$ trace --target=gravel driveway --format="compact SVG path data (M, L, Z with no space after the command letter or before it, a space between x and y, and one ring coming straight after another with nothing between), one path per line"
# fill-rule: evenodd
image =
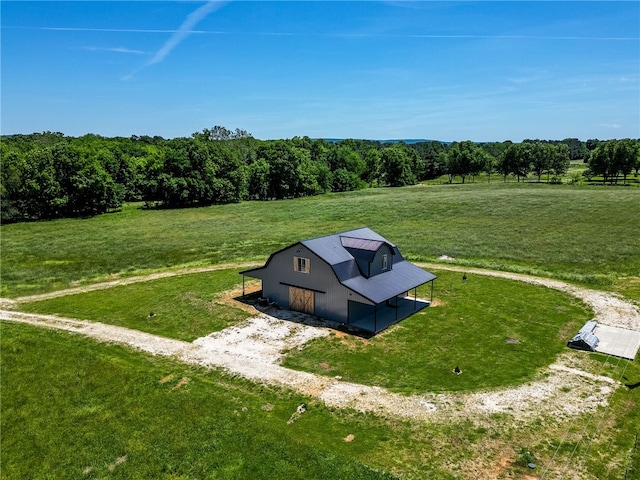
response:
M190 342L169 339L122 327L49 315L28 314L13 310L0 310L0 320L25 323L43 327L64 330L105 342L118 342L151 354L173 357L186 363L221 369L257 382L290 388L302 394L318 398L328 406L354 409L388 416L438 421L453 418L467 418L496 413L507 413L525 423L544 416L565 417L585 413L607 404L609 396L620 384L608 377L585 372L584 363L588 357L567 352L540 373L537 380L515 387L467 393L424 394L407 396L393 393L383 388L344 382L338 379L288 369L281 366L284 351L300 347L311 339L329 335L332 330L308 322L300 323L302 313L280 311L277 318L261 313L237 325ZM445 265L422 264L425 268L444 269L511 279L558 289L579 298L593 309L596 321L602 324L640 330L640 312L637 306L610 293L592 290L549 279L510 273L457 267ZM18 308L19 301L36 300L46 296L36 296L0 302L4 308ZM86 287L90 289L106 288L120 284L118 281ZM135 281L147 281L159 276L137 277ZM82 289L71 289L67 294L81 293ZM296 317L294 321L288 321L287 316ZM61 296L65 292L56 292L54 296ZM223 268L218 266L208 270Z

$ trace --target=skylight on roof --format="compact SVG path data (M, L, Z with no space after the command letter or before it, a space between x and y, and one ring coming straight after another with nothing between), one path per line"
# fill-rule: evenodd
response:
M346 248L351 248L360 250L373 251L377 251L384 243L384 242L376 240L358 238L341 236L340 238L342 246Z

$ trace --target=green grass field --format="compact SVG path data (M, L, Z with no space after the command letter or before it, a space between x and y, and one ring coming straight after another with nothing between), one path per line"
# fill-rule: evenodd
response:
M152 478L156 479L325 478L383 479L392 477L365 465L368 450L379 450L387 437L396 435L384 422L365 418L350 418L349 413L335 414L316 404L309 405L309 413L290 425L286 422L300 403L309 404L307 399L224 377L214 372L188 368L165 359L153 358L116 346L101 345L79 337L18 325L3 325L2 330L2 477L8 479L34 478ZM347 443L342 440L350 433L358 436L358 442ZM435 478L451 478L435 470ZM330 424L330 428L318 429L318 423ZM407 425L402 435L412 436Z
M543 417L523 427L519 419L503 414L438 422L402 421L328 407L315 399L110 344L102 344L70 334L1 321L0 404L0 473L3 478L160 478L169 479L374 478L431 479L522 478L543 473L526 468L529 458L585 480L640 479L640 454L632 449L640 428L640 364L573 351L591 373L604 374L632 387L618 386L608 405L567 420ZM276 202L254 202L195 209L149 211L129 204L120 212L93 218L0 226L2 296L17 297L138 274L198 266L266 260L268 254L294 241L366 225L392 240L409 260L436 261L441 254L456 258L449 263L536 274L615 291L640 302L640 223L635 211L640 203L640 189L522 184L490 184L426 186L371 190ZM591 315L582 304L563 294L540 287L473 275L463 283L459 274L438 270L434 305L370 340L334 335L288 353L285 365L351 381L384 386L399 392L460 392L518 384L532 377L565 350L566 338ZM212 272L180 276L34 302L21 301L20 309L106 322L188 341L240 321L248 314L222 300L222 293L242 281L235 267ZM308 410L293 424L286 422L303 402ZM458 364L465 374L456 377L450 370Z
M395 326L385 333L367 340L356 337L334 336L313 341L299 351L289 353L285 366L330 376L340 375L347 381L380 386L407 393L461 390L465 391L517 384L532 379L538 370L553 362L558 353L564 350L567 338L591 317L591 312L572 297L547 288L483 276L471 276L464 283L458 273L437 270L434 307L426 309ZM190 341L247 318L247 313L216 301L225 290L231 288L241 280L237 270L217 271L140 283L65 297L21 304L20 310L37 313L50 313L122 326L172 338ZM451 371L457 363L467 374L455 377ZM428 296L429 292L419 290L417 295ZM155 315L149 318L150 309Z
M22 304L20 310L37 313L54 313L67 317L92 320L125 327L179 340L191 341L215 331L218 331L247 318L249 314L222 301L222 294L238 285L241 281L238 268L204 273L180 276L122 286L64 297L53 298L48 300Z
M553 362L558 354L566 349L566 340L591 317L591 313L581 304L565 294L545 288L489 277L471 276L464 283L459 273L436 271L437 276L434 306L426 309L369 340L339 335L317 339L289 353L283 365L332 377L339 375L346 381L379 386L406 393L419 393L427 391L469 391L523 383L532 379L537 371ZM465 374L457 376L451 373L457 365Z
M522 428L505 414L482 419L426 423L402 421L328 408L316 400L198 368L189 367L166 358L154 357L116 345L100 344L80 336L3 322L0 326L2 335L2 359L0 375L2 477L7 479L44 478L273 479L365 479L392 478L441 480L491 478L484 475L500 474L502 478L522 478L530 472L523 461L522 450L530 451L537 462L549 462L552 457L557 466L578 464L569 462L576 448L584 452L585 425L591 425L590 454L580 461L586 479L619 480L629 471L634 479L640 470L640 458L629 457L640 420L640 389L619 388L608 406L591 415L577 415L569 422L546 418ZM626 378L640 380L640 366L630 362L624 370ZM301 403L307 411L290 425L288 421ZM606 371L617 378L623 366L615 365Z
M492 183L493 184L422 186L398 189L377 189L274 202L253 202L194 209L152 211L139 209L139 205L128 205L120 212L92 218L4 225L1 229L2 295L12 297L56 290L80 283L88 283L113 277L180 267L244 261L264 261L270 253L295 241L363 226L369 226L398 245L405 256L413 260L436 261L440 255L455 257L455 263L543 275L604 288L616 289L624 294L636 295L640 288L628 285L626 277L637 277L640 270L640 224L637 213L640 197L640 189Z

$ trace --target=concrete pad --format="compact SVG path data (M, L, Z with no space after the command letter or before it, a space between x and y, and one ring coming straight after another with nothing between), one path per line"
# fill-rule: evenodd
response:
M634 360L637 353L640 348L640 332L623 328L598 324L593 333L598 337L599 342L596 348L597 352L603 353L627 359Z

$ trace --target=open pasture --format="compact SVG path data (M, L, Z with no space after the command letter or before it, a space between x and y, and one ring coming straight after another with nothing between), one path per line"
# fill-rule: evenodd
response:
M112 278L188 266L235 263L242 261L263 262L270 253L295 241L367 225L392 240L410 260L435 261L443 254L454 258L457 264L529 273L616 290L634 298L640 291L633 279L640 271L640 223L636 214L640 199L640 189L518 184L496 184L424 186L395 189L375 189L273 202L254 202L180 210L141 210L139 205L126 205L122 211L98 217L5 225L1 230L2 296L19 297Z
M368 451L398 440L388 425L376 419L333 413L317 404L308 404L307 399L223 376L215 372L186 367L172 361L144 355L119 346L99 344L87 339L21 325L2 324L2 478L214 478L227 479L250 478L324 478L387 479L394 478L364 464ZM303 402L310 411L293 424L286 422ZM426 466L427 471L434 471L434 478L452 478ZM358 441L349 443L342 439L350 434L357 435ZM410 427L402 425L403 435L411 436ZM332 425L328 428L318 428L319 424Z
M541 477L609 480L638 477L640 458L634 445L640 423L640 365L580 351L568 354L586 375L605 375L619 382L607 405L564 419L541 415L529 422L506 413L437 421L406 421L327 407L317 399L158 357L64 333L1 322L2 477L10 478L310 478L495 479ZM269 253L297 240L368 224L393 241L410 260L434 261L446 254L459 266L476 266L543 275L622 293L640 301L640 225L634 211L640 203L639 189L500 184L422 186L400 189L379 189L276 202L254 202L186 210L139 210L135 204L101 217L2 226L2 295L13 298L145 273L195 266L264 261ZM590 314L581 303L561 293L539 287L472 275L463 283L459 274L438 270L434 305L371 340L331 336L289 353L285 365L351 381L383 386L398 392L470 392L506 388L530 380L563 351L566 339ZM105 322L187 340L241 321L247 313L222 302L220 294L241 282L236 269L145 282L35 302L22 299L17 308ZM526 467L531 460L539 465L534 472ZM463 372L457 377L451 371L457 364ZM305 413L294 415L303 403Z

